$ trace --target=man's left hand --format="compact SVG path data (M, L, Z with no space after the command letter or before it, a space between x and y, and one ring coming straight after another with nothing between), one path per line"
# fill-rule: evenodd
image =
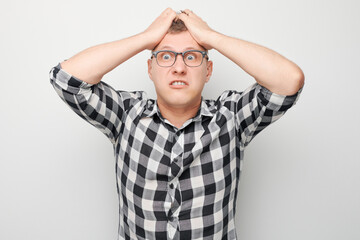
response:
M198 16L190 10L187 9L180 12L182 13L178 14L177 18L181 19L185 24L188 30L194 39L202 46L208 50L212 49L214 47L210 40L211 40L213 33L217 33L212 29L211 29L205 21L204 21Z

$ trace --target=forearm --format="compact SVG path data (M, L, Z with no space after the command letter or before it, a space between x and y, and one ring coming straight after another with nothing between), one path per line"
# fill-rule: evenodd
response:
M274 51L260 45L224 35L216 32L213 33L211 46L238 65L246 72L255 78L258 83L273 92L284 95L291 95L296 93L300 89L304 82L304 76L302 70L294 63Z
M83 81L93 84L99 83L104 75L122 63L138 53L146 49L148 42L147 37L142 33L123 39L111 42L101 44L85 49L72 57L61 63L61 67L67 72Z

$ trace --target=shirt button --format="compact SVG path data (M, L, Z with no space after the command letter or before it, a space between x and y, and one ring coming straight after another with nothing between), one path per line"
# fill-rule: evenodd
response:
M172 190L174 187L174 185L172 183L169 185Z
M175 157L174 162L178 162L178 159L176 158Z
M172 222L172 220L173 222L175 218L172 216L170 216L169 215L168 220Z

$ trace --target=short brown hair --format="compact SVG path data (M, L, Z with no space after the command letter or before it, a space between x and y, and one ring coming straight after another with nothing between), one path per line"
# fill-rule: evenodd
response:
M172 34L177 33L183 32L188 30L184 22L180 19L177 19L173 21L170 27L167 32L168 33ZM201 46L206 52L207 54L208 52L208 50L202 46ZM158 45L157 45L153 48L153 52L157 47ZM207 58L206 58L207 60L209 59Z
M180 33L181 32L186 31L188 30L183 21L179 19L175 19L177 20L173 20L173 21L167 32L168 33L172 34L176 33ZM153 52L157 47L158 45L157 45L153 48Z
M168 33L177 33L181 32L186 31L188 30L184 23L181 19L177 19L173 21L169 29L168 28Z

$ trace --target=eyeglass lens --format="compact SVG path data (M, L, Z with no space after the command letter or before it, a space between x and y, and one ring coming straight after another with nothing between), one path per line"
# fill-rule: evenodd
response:
M191 66L197 66L201 65L203 57L202 53L195 51L189 51L184 54L184 58L183 58L186 65ZM170 66L174 64L176 60L175 53L168 51L162 51L164 52L159 52L157 55L157 61L160 66Z

